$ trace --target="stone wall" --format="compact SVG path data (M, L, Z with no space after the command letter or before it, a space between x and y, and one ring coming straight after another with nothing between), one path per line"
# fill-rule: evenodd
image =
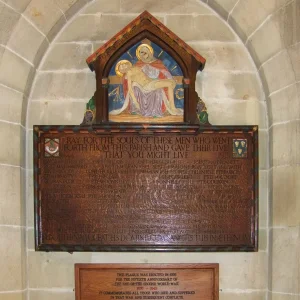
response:
M206 102L212 124L230 125L235 124L258 124L260 128L261 153L260 168L261 201L260 248L259 253L197 253L187 254L169 253L165 254L157 253L78 253L73 255L57 253L39 253L30 251L28 257L29 271L28 275L30 299L44 298L55 299L59 293L60 299L74 299L73 264L77 262L99 262L103 263L128 262L134 263L195 262L220 262L220 277L221 299L231 299L235 297L242 299L264 299L266 295L268 258L267 253L267 182L268 156L266 152L268 139L266 105L264 95L256 67L243 44L229 26L212 10L205 5L194 1L158 1L148 3L147 8L167 26L207 59L207 66L204 72L197 75L197 91ZM29 147L31 146L32 125L37 124L80 124L85 104L95 91L95 79L84 60L108 39L125 26L143 10L129 1L118 2L113 1L103 10L98 1L85 8L66 25L51 44L37 71L28 104L28 120L27 124ZM28 218L28 235L33 241L32 194L27 200L30 218ZM32 183L32 172L29 168L30 179ZM28 245L33 251L33 244ZM174 6L170 11L166 8ZM30 289L40 289L34 292ZM27 154L31 157L31 151Z
M0 298L5 300L20 299L74 299L73 262L137 262L220 262L220 299L274 299L299 300L300 244L299 155L300 85L300 0L210 0L201 2L196 0L153 1L109 0L0 0L0 138L2 142L0 153L0 264ZM197 90L207 104L211 123L216 124L258 124L260 129L260 249L258 253L149 253L77 253L72 255L65 253L41 253L33 251L32 145L32 124L80 124L85 103L93 93L95 88L94 74L90 72L84 62L85 58L146 8L208 60L206 67L197 79Z

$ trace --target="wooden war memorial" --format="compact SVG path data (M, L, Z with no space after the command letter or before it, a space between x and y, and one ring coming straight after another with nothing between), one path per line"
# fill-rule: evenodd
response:
M96 75L96 92L87 105L82 124L71 126L34 126L35 234L36 250L45 251L257 251L258 245L258 126L214 126L209 123L206 105L198 96L195 90L196 73L204 68L206 60L174 34L148 12L144 12L86 60L90 68Z
M76 300L173 300L219 300L219 268L218 264L75 264L75 290Z

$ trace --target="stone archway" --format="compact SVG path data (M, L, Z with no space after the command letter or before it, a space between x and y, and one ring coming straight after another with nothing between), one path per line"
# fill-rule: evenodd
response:
M296 180L298 172L298 149L299 139L296 134L299 129L299 33L296 28L299 27L299 1L266 1L262 4L258 1L232 1L208 0L207 4L223 17L238 34L247 47L258 68L263 84L268 106L269 123L264 131L266 137L270 129L270 145L263 145L262 152L270 150L271 166L266 158L265 174L262 176L267 183L267 175L272 174L268 184L273 191L273 211L266 226L271 230L273 237L269 244L272 254L270 268L274 265L274 271L269 274L273 282L268 288L275 291L273 298L283 296L287 293L299 296L299 288L297 270L293 267L299 256L297 249L299 242L299 209ZM27 101L34 78L38 79L35 75L36 70L49 45L63 26L72 22L77 11L87 3L91 2L90 8L87 8L86 15L96 10L103 14L102 19L95 16L95 24L108 24L118 18L109 18L107 14L118 17L120 22L113 22L109 29L116 30L121 29L113 26L120 26L137 13L147 9L167 19L168 26L172 29L172 22L176 23L179 19L189 23L197 34L201 34L201 24L199 15L207 19L208 31L217 22L222 23L221 19L212 17L213 13L198 1L151 1L145 1L137 4L127 0L121 1L111 1L103 7L103 1L7 1L0 1L1 17L4 22L1 38L0 88L5 98L3 102L2 128L1 139L6 142L9 138L11 143L4 143L1 155L2 178L6 179L3 197L16 205L13 212L7 202L3 202L5 217L1 218L2 235L7 242L2 251L7 252L11 247L8 236L13 237L17 244L10 253L9 260L4 266L12 268L11 276L6 276L6 286L0 289L6 291L16 291L17 295L27 288L18 269L13 267L21 262L26 262L22 236L26 223L22 213L16 213L24 210L20 197L22 193L18 183L16 188L11 182L25 179L25 159L30 163L30 158L25 158L23 138L26 130L30 130L26 125ZM211 107L212 111L215 107L219 110L211 114L223 116L222 112L226 109L218 98ZM69 111L74 107L70 103L56 120L71 120ZM195 260L224 260L227 255L221 255L217 258L211 255L204 255L200 258L192 255ZM46 260L40 258L29 265L29 274L35 268L35 264L45 265ZM291 276L281 277L285 264L292 268ZM86 79L86 92L90 90L93 75L89 73L90 79ZM227 80L219 74L217 82L228 84ZM244 115L255 108L250 105L244 107ZM49 101L49 106L53 104L53 111L58 111L57 103ZM227 69L226 73L234 79L236 74ZM36 115L42 112L42 108L37 105L35 111ZM221 47L217 47L220 55L226 56ZM218 39L222 39L228 33L220 33ZM246 76L237 86L241 86L246 80ZM150 260L152 256L145 258L141 254L141 259ZM80 108L83 102L74 102ZM227 97L229 93L223 92L222 97ZM164 11L168 11L169 17L164 16ZM238 63L233 57L230 63ZM33 226L27 223L29 232ZM74 113L79 115L79 109L75 109ZM83 25L88 25L82 16ZM206 82L212 82L210 78L205 78ZM24 38L30 36L30 43ZM97 47L97 40L91 44ZM53 262L59 262L63 255ZM207 46L208 53L212 50ZM240 58L238 51L235 56ZM83 91L73 91L77 94ZM33 218L28 214L28 220ZM28 234L29 242L32 236ZM266 284L262 289L268 289Z

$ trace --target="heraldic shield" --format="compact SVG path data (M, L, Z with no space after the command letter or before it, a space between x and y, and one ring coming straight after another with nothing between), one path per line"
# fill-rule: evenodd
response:
M247 156L247 139L233 139L233 157L238 158L246 158Z

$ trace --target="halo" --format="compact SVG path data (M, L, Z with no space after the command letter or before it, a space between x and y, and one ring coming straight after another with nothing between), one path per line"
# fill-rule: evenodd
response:
M119 66L122 64L129 63L132 68L132 63L128 60L121 60L116 64L115 71L116 75L120 77L124 76L122 75L124 74L119 71Z
M141 60L139 52L140 48L145 47L149 50L153 57L154 52L153 48L149 45L144 43L137 47L136 52L136 57L140 60Z

